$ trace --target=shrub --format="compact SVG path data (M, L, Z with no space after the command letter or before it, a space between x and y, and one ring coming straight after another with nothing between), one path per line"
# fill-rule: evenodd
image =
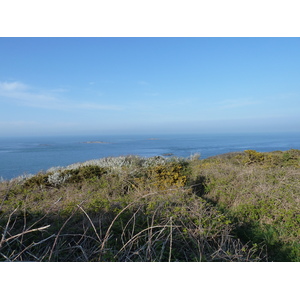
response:
M96 179L102 178L100 177L107 172L106 169L98 166L84 166L76 169L66 170L61 173L62 176L67 177L66 182L77 183L87 180Z
M244 160L244 162L245 164L260 163L264 162L265 158L264 154L256 151L254 150L246 150L243 152L245 152L247 156L246 157Z

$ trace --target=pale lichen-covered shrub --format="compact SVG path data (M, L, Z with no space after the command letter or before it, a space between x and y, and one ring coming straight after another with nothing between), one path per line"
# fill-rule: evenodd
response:
M192 153L188 159L190 161L195 161L199 160L201 156L200 153L194 153L193 155Z
M91 166L97 166L103 168L107 168L111 170L119 170L123 168L124 167L130 167L138 164L141 158L137 156L120 156L118 157L107 157L99 159L90 160L85 162L79 163L75 163L65 167L56 167L50 168L47 172L59 171L68 170L75 170L82 167Z
M151 167L159 165L165 165L167 160L166 158L159 156L154 156L156 157L152 157L142 160L141 162L141 166L145 168Z
M187 163L187 159L176 157L170 157L166 158L161 156L157 156L148 158L131 155L129 156L107 157L99 159L89 160L90 161L76 163L63 167L58 166L50 168L44 173L40 173L36 175L23 175L13 179L17 182L23 182L28 185L36 184L41 185L46 185L58 187L65 183L74 181L76 176L77 180L87 179L93 176L99 177L99 175L105 168L105 173L121 174L128 173L134 176L145 171L146 173L150 170L157 178L160 183L164 182L168 185L185 185L185 178L183 175L179 175L179 169L172 169L169 175L167 170L170 164L181 165L181 166ZM101 172L97 169L103 170Z
M82 167L89 166L97 166L102 168L106 168L111 171L120 171L126 168L132 168L133 170L139 167L146 168L160 165L164 165L168 162L181 162L185 160L183 158L173 157L169 158L165 158L161 156L157 156L148 158L141 157L131 155L133 156L106 157L99 159L90 160L85 162L79 163L75 163L65 167L53 167L47 170L47 172L54 172L68 170L75 170ZM59 175L54 175L57 176Z
M11 184L13 181L13 183L17 183L15 184L21 183L33 177L34 176L36 175L30 174L24 174L10 180Z
M57 171L49 175L47 180L48 180L49 183L54 186L59 186L65 183L71 176L71 174L65 174L61 172Z

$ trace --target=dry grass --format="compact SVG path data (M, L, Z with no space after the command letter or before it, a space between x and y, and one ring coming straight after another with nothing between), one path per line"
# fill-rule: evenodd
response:
M109 158L49 171L29 178L0 182L0 229L2 233L0 245L1 260L10 261L186 261L300 261L300 200L300 177L299 150L290 151L264 154L253 152L238 153L202 160L195 156L188 159L141 158L135 157Z

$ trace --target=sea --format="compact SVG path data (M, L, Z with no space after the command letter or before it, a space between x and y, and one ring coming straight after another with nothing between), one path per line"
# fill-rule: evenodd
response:
M200 159L230 152L238 152L251 149L261 152L268 152L278 150L300 149L300 133L275 133L219 134L191 134L149 135L102 135L86 136L18 137L0 137L0 180L7 180L24 175L35 174L41 171L46 171L52 167L63 167L74 163L107 157L111 157L129 155L137 155L142 157L163 156L169 156L188 157L194 154L200 154Z

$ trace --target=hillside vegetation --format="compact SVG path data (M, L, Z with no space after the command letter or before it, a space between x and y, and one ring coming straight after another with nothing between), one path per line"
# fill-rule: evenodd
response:
M300 261L300 150L293 150L261 153L251 150L203 159L196 155L186 159L174 157L160 157L144 158L133 156L107 158L75 164L64 168L53 168L30 177L22 177L0 183L0 261L126 261L130 262L187 261L195 262L202 261Z

